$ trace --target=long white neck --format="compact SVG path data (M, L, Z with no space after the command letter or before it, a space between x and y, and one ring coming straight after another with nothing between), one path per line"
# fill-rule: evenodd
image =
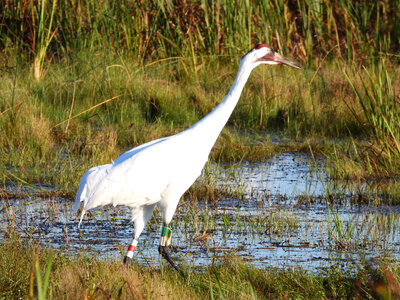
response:
M245 84L246 83L253 68L252 67L241 62L236 78L229 92L220 104L216 107L206 116L190 128L191 130L196 131L196 136L200 139L202 139L203 145L211 150L211 149L219 135L232 113L239 99Z

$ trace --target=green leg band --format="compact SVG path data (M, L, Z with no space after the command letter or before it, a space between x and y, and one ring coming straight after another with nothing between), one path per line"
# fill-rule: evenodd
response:
M172 235L172 230L168 227L162 227L162 231L161 236L164 237L169 237L169 239Z
M161 237L160 244L162 246L169 246L171 242L172 232L172 230L168 227L162 227Z

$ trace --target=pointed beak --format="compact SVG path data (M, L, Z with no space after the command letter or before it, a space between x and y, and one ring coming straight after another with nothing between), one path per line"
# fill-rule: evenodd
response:
M269 53L260 59L263 61L269 61L273 63L281 64L285 64L292 67L303 70L303 67L302 67L294 62L287 59L278 53L274 51Z

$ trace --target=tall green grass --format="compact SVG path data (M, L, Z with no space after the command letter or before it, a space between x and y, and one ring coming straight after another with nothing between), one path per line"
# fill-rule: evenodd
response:
M50 9L47 9L47 0L40 0L35 8L32 1L31 3L32 22L33 36L32 50L34 51L34 61L33 65L34 73L34 78L39 81L43 76L44 68L43 64L44 64L46 57L47 50L56 32L52 30L53 20L55 13L58 1L54 0ZM48 10L50 13L49 17L44 13ZM38 21L38 24L35 24L36 20Z
M365 122L366 130L372 137L370 146L365 152L364 158L373 168L380 168L379 173L393 174L398 172L400 157L400 133L399 129L400 119L399 110L400 106L398 92L394 85L395 79L394 75L389 73L386 62L382 60L368 69L364 68L364 77L354 75L350 77L346 72L345 74L356 96L356 98L362 109L362 118L359 122ZM359 85L354 81L358 79ZM356 116L359 115L354 112Z
M204 0L177 2L166 0L149 1L145 0L135 1L122 0L114 1L32 1L5 0L0 15L1 23L0 48L7 49L19 43L29 56L42 57L41 49L47 50L47 58L64 57L74 52L98 50L129 53L139 61L173 57L186 58L180 62L194 75L202 65L207 56L241 54L244 49L249 49L254 42L266 42L285 53L290 53L312 65L318 59L329 53L333 57L353 61L357 61L391 51L399 48L400 24L399 17L400 5L398 1L361 1L356 4L349 0L263 1L232 1L224 0L208 1Z

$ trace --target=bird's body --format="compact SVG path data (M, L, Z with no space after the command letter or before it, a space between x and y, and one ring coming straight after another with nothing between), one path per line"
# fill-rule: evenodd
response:
M149 208L152 212L153 204L158 204L163 214L168 214L168 209L173 210L169 214L173 214L180 197L187 190L200 174L203 167L208 157L201 153L198 140L190 138L190 132L186 131L179 134L158 140L133 149L123 154L111 164L91 168L83 177L77 195L75 209L79 208L80 201L84 201L82 217L85 211L95 207L107 205L125 205L132 208L132 218L135 223L135 231L140 231L141 223L146 223L138 218L138 211ZM196 157L196 164L190 161Z
M135 225L135 237L133 243L135 249L139 237L157 204L162 214L165 227L170 223L180 198L183 194L194 182L200 174L207 160L212 147L229 118L238 101L244 86L253 68L259 64L264 63L270 64L285 63L298 68L300 67L291 62L284 59L266 45L258 45L242 58L237 77L229 92L222 102L209 114L191 127L175 135L158 139L136 147L119 156L113 163L91 168L82 176L75 201L75 211L79 210L80 202L84 202L80 223L87 210L95 207L107 205L124 205L132 208L132 220ZM260 49L266 53L255 60L249 54ZM275 54L283 61L277 62L265 59ZM160 250L164 257L177 269L176 265Z
M135 224L135 231L139 230L136 210L155 208L153 204L158 204L166 217L172 216L178 202L183 193L191 186L201 173L212 147L236 105L246 80L239 76L227 97L207 116L191 127L175 135L158 139L136 147L119 156L113 163L91 168L82 177L76 198L75 209L77 211L82 200L84 204L81 216L88 210L95 207L107 205L123 205L131 207L133 211L132 217ZM247 78L251 72L241 75Z

